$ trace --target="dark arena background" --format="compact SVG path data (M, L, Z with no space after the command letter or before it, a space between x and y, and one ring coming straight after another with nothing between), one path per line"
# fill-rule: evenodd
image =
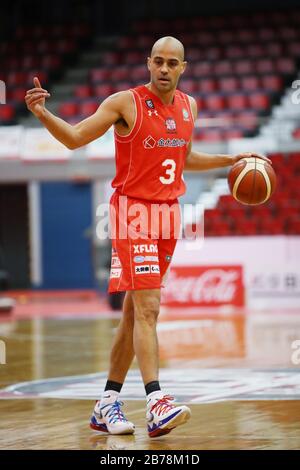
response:
M1 2L0 29L0 449L54 449L178 451L213 450L300 449L300 79L300 4L296 1L161 2L157 0L124 2L80 1L5 1ZM255 152L269 156L277 176L277 188L268 202L255 206L241 204L231 196L227 182L228 168L184 174L188 192L179 199L184 213L184 233L197 228L203 236L195 241L183 236L177 243L168 283L163 293L158 325L161 385L193 411L189 422L168 435L150 440L146 428L144 389L135 359L121 394L127 417L136 424L136 434L127 436L93 434L88 423L95 400L100 397L106 379L113 336L121 316L123 294L107 294L111 246L109 239L99 237L99 205L107 203L112 193L110 184L115 172L113 133L111 129L101 138L72 152L54 139L27 109L23 98L36 76L51 95L45 104L50 111L73 125L94 113L106 96L150 81L146 63L154 41L163 36L176 36L185 46L187 68L179 83L179 89L195 98L199 107L193 138L193 149L213 154ZM192 210L196 205L205 209L200 214Z

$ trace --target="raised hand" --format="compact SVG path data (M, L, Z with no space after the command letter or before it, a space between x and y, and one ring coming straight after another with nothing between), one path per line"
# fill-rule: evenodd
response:
M34 77L33 81L35 86L36 87L31 89L26 92L25 100L27 107L36 117L40 117L43 113L45 108L45 99L51 97L47 90L43 89L38 78Z

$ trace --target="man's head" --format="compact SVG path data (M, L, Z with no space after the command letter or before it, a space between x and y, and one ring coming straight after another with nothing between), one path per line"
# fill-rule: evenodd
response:
M186 63L184 60L184 48L182 43L174 37L169 36L161 38L155 42L152 48L151 55L148 59L148 67L151 77L151 81L160 92L168 92L177 87L177 84L181 74L183 73L186 67Z

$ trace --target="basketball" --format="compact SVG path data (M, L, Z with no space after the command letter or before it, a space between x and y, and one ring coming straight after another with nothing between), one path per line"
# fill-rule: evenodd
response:
M257 157L247 157L240 160L233 165L228 175L228 182L231 193L236 200L244 204L253 205L258 205L267 202L275 190L276 184L276 175L271 165L266 161Z

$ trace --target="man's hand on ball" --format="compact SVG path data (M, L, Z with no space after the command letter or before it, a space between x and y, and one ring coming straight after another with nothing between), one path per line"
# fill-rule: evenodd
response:
M272 164L272 161L267 157L263 155L251 152L247 152L232 156L232 166L240 160L244 158L255 157L264 160L270 164Z

